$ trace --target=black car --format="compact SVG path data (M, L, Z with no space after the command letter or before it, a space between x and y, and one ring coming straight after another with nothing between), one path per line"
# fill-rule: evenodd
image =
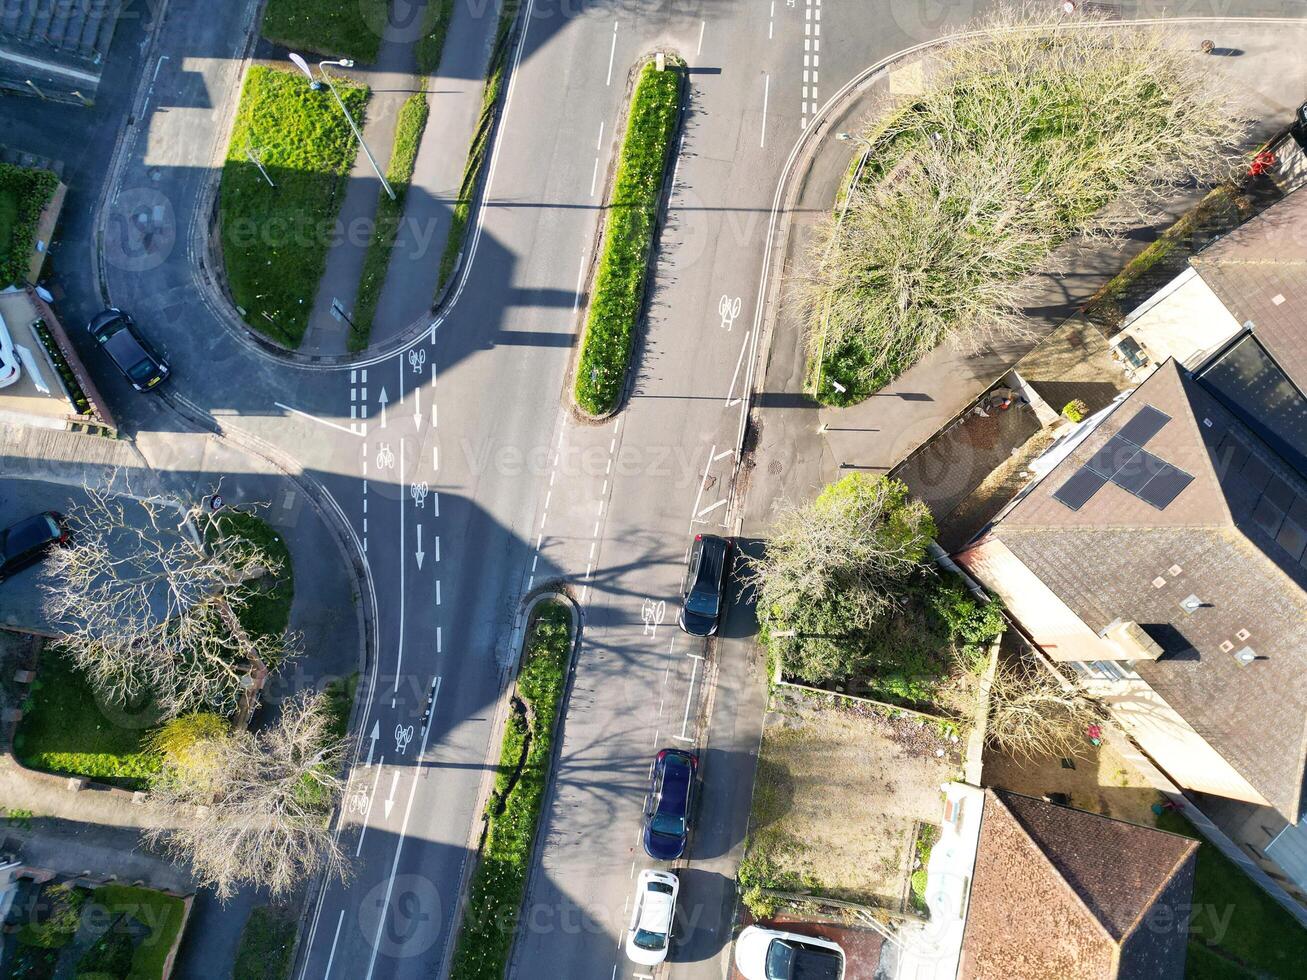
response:
M692 546L682 592L683 599L682 608L678 621L682 629L688 634L705 637L714 635L717 631L726 591L727 571L731 546L727 539L712 535L697 535Z
M0 582L39 561L53 545L67 543L68 534L65 528L62 515L53 511L48 511L23 520L0 532Z
M121 310L110 308L97 315L87 327L93 337L136 390L143 391L153 389L168 377L170 370L166 362L139 333L132 318Z
M643 841L646 852L654 859L669 861L677 859L684 851L688 836L698 759L692 754L678 749L664 749L659 752L651 769L651 781Z

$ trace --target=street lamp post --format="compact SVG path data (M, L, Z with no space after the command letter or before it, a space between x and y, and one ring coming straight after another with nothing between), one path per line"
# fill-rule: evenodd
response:
M396 194L384 175L351 114L335 89L325 68L329 64L347 68L353 67L354 63L351 59L318 61L319 72L363 150L369 162L389 197L392 201L396 199ZM319 90L323 84L314 75L310 67L303 57L293 52L289 54L290 60L305 74L314 90Z
M836 135L836 139L844 142L853 141L862 144L863 149L838 216L836 229L827 245L821 264L823 271L828 261L830 254L839 238L843 223L866 162L872 148L871 140L846 132L841 132ZM830 312L830 294L828 289L823 309L816 362L816 374L813 391L814 398L819 394L825 341ZM837 384L841 391L845 390Z

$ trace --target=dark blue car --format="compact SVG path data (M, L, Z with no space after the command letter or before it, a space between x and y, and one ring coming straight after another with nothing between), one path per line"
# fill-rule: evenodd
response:
M690 753L675 749L664 749L659 752L651 770L651 782L643 842L647 854L656 860L671 861L680 857L685 849L694 797L697 757Z

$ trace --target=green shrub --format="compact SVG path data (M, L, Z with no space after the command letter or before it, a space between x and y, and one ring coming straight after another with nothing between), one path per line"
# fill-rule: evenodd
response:
M1072 422L1077 423L1083 420L1087 412L1087 407L1085 402L1080 399L1073 399L1064 406L1061 413L1063 417Z
M86 893L66 883L48 886L42 889L36 920L25 923L18 933L19 943L49 949L62 948L71 942L80 922L83 906L86 900Z
M49 171L0 163L0 288L13 284L26 283L29 263L36 241L36 233L42 212L51 199L59 183L58 177Z
M679 114L681 71L671 69L659 72L652 63L644 67L632 98L630 113L604 229L603 248L593 286L575 384L575 400L582 410L594 416L613 412L622 396L633 348L634 336L643 304L650 252L656 227L664 174Z
M77 980L91 980L96 977L111 977L120 980L129 976L135 948L135 944L130 933L123 928L125 915L114 920L107 931L96 941L77 963Z

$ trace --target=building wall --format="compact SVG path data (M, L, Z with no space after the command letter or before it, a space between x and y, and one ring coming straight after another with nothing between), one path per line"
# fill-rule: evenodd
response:
M1140 373L1144 376L1170 357L1184 365L1201 353L1213 350L1237 334L1243 328L1196 272L1188 268L1127 317L1122 330L1113 340L1118 341L1123 337L1131 337L1144 348L1152 363Z

